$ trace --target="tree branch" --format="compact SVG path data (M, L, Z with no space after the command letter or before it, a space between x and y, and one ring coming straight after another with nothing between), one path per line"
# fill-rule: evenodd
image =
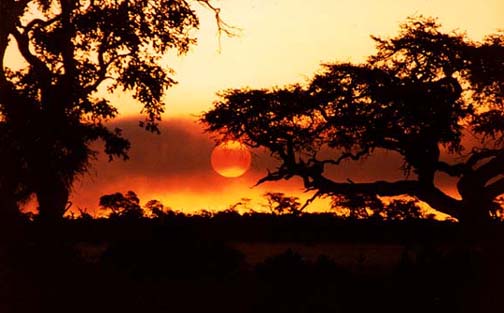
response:
M369 154L371 148L367 147L355 153L349 152L345 152L340 155L337 159L333 160L332 159L328 160L316 160L315 158L311 158L308 162L308 164L327 164L338 165L343 161L349 159L356 161Z
M63 15L59 14L54 17L48 20L36 19L31 20L26 26L21 26L21 28L23 28L25 33L27 33L31 31L36 27L34 26L42 27L46 27L57 21L61 18L61 16Z
M39 83L44 85L46 88L51 82L51 73L49 69L45 63L30 52L29 47L29 39L27 33L21 33L17 31L12 32L12 33L17 42L19 51L25 59L34 69L36 73L39 77L38 78Z
M322 194L375 194L381 196L396 196L405 194L416 197L420 200L425 202L437 210L458 218L460 214L459 210L461 202L447 195L437 188L433 186L426 186L421 184L417 181L402 180L393 182L379 181L368 183L338 183L321 176L311 181L311 187L318 190Z
M197 0L198 2L212 10L215 14L215 18L217 22L217 25L219 34L219 38L220 38L220 34L223 33L230 37L236 36L236 32L240 30L239 28L230 25L223 21L220 15L220 8L215 7L211 2L211 0Z
M502 194L504 194L504 178L502 178L485 187L485 193L492 199L493 199Z
M496 155L490 160L486 163L482 165L474 171L473 179L476 179L484 185L490 180L495 177L503 173L504 173L504 151L500 151L500 153Z
M466 163L449 164L443 161L438 161L436 165L436 170L438 170L447 174L450 176L457 177L461 176L462 174L470 168Z
M220 15L220 8L215 7L211 2L211 0L198 0L196 1L202 4L202 5L207 7L214 12L215 16L215 18L218 30L217 31L219 46L219 53L221 50L221 35L224 33L226 36L231 37L237 36L237 35L241 30L240 28L230 25L223 21Z
M473 149L470 156L468 160L464 163L449 164L443 161L439 161L436 166L436 169L445 173L449 175L458 177L462 175L468 171L472 171L474 166L480 161L484 159L496 156L500 153L502 153L502 150L492 149L483 149L479 150Z
M304 204L299 208L299 212L301 212L310 204L317 198L321 196L320 192L318 190L313 196L306 200Z
M466 163L467 165L471 167L475 166L478 162L486 158L487 158L498 155L498 154L503 152L499 149L490 149L484 148L486 149L473 149L471 153L471 155Z
M355 183L351 181L343 183L330 180L322 175L324 165L320 162L312 166L308 166L301 162L296 164L295 168L287 168L284 163L274 172L268 171L268 175L260 179L255 186L268 181L277 181L283 179L288 179L294 176L298 176L302 178L306 190L317 190L314 198L321 195L352 194L373 194L381 196L397 196L405 194L409 195L427 203L432 207L437 210L450 215L456 218L460 216L461 201L455 199L447 195L439 189L434 186L428 186L417 181L409 180L403 180L391 182L385 181L378 181L367 183Z

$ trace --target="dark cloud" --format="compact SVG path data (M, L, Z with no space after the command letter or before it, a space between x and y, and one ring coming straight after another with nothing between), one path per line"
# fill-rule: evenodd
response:
M210 163L210 155L215 143L196 121L188 119L169 119L163 122L160 128L161 134L151 134L140 128L136 119L119 120L110 126L122 129L124 134L131 142L130 159L126 161L116 160L109 162L107 156L100 152L98 159L94 161L90 172L82 177L75 183L72 198L74 207L84 207L92 209L97 206L99 197L104 194L120 191L133 190L139 194L144 201L149 197L163 198L168 200L187 196L188 207L192 201L204 203L204 198L209 200L214 206L220 198L223 207L243 197L248 197L252 194L258 195L264 193L264 188L250 189L265 172L265 168L274 166L274 161L265 153L254 153L252 166L249 172L242 177L235 179L224 178L212 170ZM102 148L98 143L94 148L98 151ZM300 192L299 184L295 189Z
M160 127L161 134L150 133L139 127L136 118L117 122L111 126L121 128L125 137L131 141L132 147L129 154L130 158L127 162L117 160L109 163L103 153L95 163L95 167L99 175L120 175L126 174L148 176L153 178L176 175L189 175L195 172L199 173L209 171L209 161L208 157L214 145L212 141L203 131L200 125L193 121L186 119L171 119L162 123Z

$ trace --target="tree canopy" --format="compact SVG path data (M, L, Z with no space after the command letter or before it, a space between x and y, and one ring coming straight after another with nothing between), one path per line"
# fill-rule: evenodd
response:
M201 119L208 131L219 135L218 140L236 139L252 147L266 147L281 164L258 183L301 177L307 190L315 190L317 196L333 196L341 201L349 198L409 195L426 202L436 209L467 223L487 221L497 208L498 197L504 193L504 136L504 33L489 35L481 42L471 40L463 33L442 31L437 19L419 16L410 18L400 26L399 34L390 38L373 37L377 51L362 64L342 63L323 64L321 70L307 83L280 88L258 89L243 88L223 91L213 109L205 113ZM382 180L371 182L336 181L327 175L327 167L340 165L345 160L362 160L380 150L397 152L403 159L404 179L393 181ZM437 173L445 173L458 179L457 187L462 199L456 199L443 192L434 184ZM460 161L450 163L442 160L441 151L458 156ZM462 138L470 133L480 140L469 147Z
M70 189L76 176L88 169L90 159L96 154L89 146L93 141L102 140L108 156L126 159L130 144L122 135L120 129L109 129L104 123L117 116L118 110L103 91L106 87L109 94L116 90L130 92L141 105L145 118L139 125L149 131L158 132L157 126L164 108L162 98L165 90L175 83L172 69L161 63L161 57L171 50L183 55L196 40L191 31L198 28L198 18L193 10L191 2L184 0L1 0L0 5L0 148L2 152L0 162L0 205L4 211L16 212L18 202L36 193L41 217L56 218L62 216L66 208ZM219 10L208 0L193 0L215 11L219 31L228 33L229 27L219 19ZM19 69L5 56L8 48L16 49L25 64Z

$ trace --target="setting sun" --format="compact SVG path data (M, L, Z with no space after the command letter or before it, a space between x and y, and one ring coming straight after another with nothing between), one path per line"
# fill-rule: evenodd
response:
M222 176L230 178L238 177L246 173L250 166L251 162L251 155L247 147L238 141L226 141L215 147L211 154L211 164L213 169Z

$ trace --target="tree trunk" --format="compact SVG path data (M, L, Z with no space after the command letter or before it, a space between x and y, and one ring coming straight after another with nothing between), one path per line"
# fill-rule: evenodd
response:
M476 200L472 199L470 200L463 199L462 202L463 202L461 216L462 222L468 224L474 224L483 225L487 224L492 220L489 213L492 206L492 201L484 200L486 199Z
M489 224L491 220L489 212L493 205L493 199L488 196L485 189L485 181L481 179L474 173L468 173L461 178L457 184L458 191L462 198L461 204L460 222L469 226L482 227Z
M492 228L492 220L490 214L490 210L493 204L492 202L481 196L479 199L475 198L468 199L466 198L462 200L461 212L458 218L460 223L462 232L460 239L467 243L477 243L479 245L490 237L490 233Z
M50 222L54 222L62 219L67 206L69 195L69 191L66 185L57 177L44 177L47 179L39 185L37 189L36 194L39 206L38 208L39 212L39 218L43 221Z

